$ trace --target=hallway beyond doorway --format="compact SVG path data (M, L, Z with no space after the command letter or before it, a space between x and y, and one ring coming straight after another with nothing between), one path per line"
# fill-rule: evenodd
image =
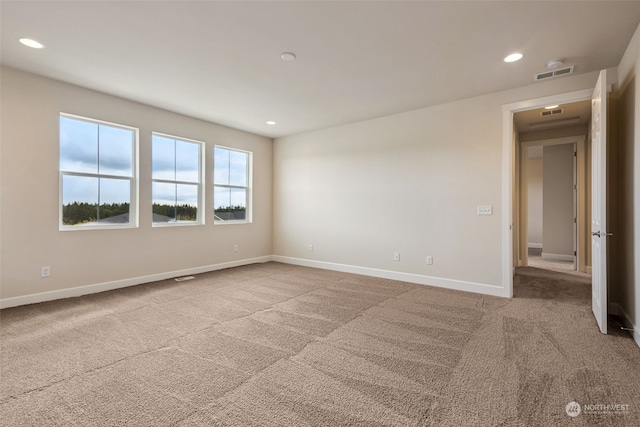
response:
M575 269L574 263L571 261L564 261L543 259L541 255L542 249L540 248L528 248L528 266L537 268L547 270L578 275L581 277L590 277L590 274L577 271Z

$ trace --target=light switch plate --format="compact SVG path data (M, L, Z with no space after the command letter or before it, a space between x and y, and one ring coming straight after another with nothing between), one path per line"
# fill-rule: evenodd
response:
M490 205L487 205L483 206L477 206L477 215L492 215L492 206Z

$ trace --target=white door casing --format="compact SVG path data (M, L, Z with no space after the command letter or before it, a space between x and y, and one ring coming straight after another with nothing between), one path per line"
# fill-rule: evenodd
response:
M514 129L513 122L514 113L544 107L549 105L571 103L591 99L592 89L584 89L576 91L548 96L540 98L525 100L503 105L502 160L502 258L502 270L503 296L509 298L513 297L513 268L514 252L513 227L514 223L513 210L513 188L515 184L513 174L515 165L513 159L516 148L514 143L513 134Z
M592 236L592 310L601 332L607 334L607 256L606 189L606 173L607 123L607 89L606 70L602 70L600 74L592 95L592 224L591 228Z

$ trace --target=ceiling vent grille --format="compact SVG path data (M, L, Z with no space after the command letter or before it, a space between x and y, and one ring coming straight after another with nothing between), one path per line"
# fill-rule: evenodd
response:
M534 81L539 81L570 74L574 73L574 66L568 66L570 67L561 68L536 74L534 76Z
M541 117L547 117L559 114L562 114L564 110L563 108L557 108L559 109L545 110L540 112Z

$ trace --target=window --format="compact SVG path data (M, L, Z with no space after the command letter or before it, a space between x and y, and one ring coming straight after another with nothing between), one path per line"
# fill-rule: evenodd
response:
M251 198L250 189L251 152L237 150L216 146L214 150L214 217L216 223L231 222L251 222L250 202Z
M114 227L137 227L136 197L137 193L136 178L137 129L64 114L59 118L60 156L60 230Z
M152 136L152 199L153 225L170 224L203 224L201 209L202 190L201 186L202 178L201 155L203 143L155 133Z

